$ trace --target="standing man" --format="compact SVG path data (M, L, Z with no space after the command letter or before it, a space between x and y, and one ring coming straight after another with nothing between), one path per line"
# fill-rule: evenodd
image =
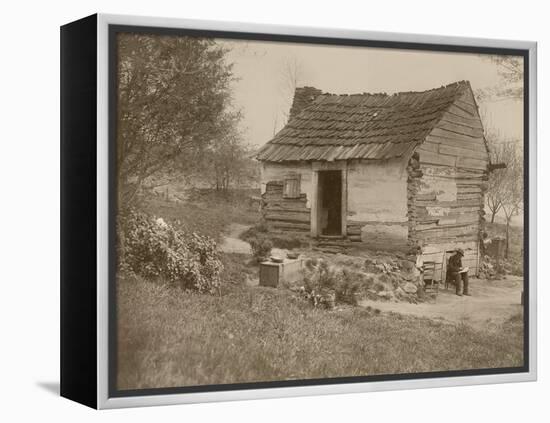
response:
M468 279L468 272L463 269L462 264L462 258L464 255L463 249L457 248L454 255L449 258L448 268L448 272L450 272L451 277L455 280L456 290L456 295L461 296L463 295L470 296L468 289L469 282Z

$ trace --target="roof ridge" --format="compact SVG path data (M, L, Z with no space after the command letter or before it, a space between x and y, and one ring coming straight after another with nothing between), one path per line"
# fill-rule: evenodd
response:
M390 94L384 92L368 93L370 92L356 93L347 93L339 94L324 92L322 94L318 95L316 99L323 97L333 96L334 97L343 97L366 96L378 96L387 97L398 96L404 94L421 94L447 89L453 87L463 87L461 88L471 87L470 81L466 80L460 80L436 88L432 88L427 90L417 91L401 91Z

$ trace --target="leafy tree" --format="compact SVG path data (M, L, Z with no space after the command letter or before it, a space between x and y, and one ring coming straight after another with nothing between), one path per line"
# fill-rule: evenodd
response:
M486 195L486 202L491 215L490 222L494 223L496 215L502 210L503 192L505 188L505 181L504 174L499 168L490 173ZM485 137L490 147L491 163L505 163L509 155L508 148L509 144L501 144L499 141L499 136L494 130L487 130Z
M226 191L232 186L236 187L241 184L249 184L258 176L255 170L258 166L251 158L252 151L242 142L242 136L237 127L232 121L240 119L238 115L231 115L225 123L227 129L222 136L215 140L212 144L206 151L202 161L203 171L204 177L210 184L214 188L219 191Z
M227 113L220 123L220 127L226 128L218 136L211 141L207 147L193 157L192 163L182 160L173 166L172 176L174 180L181 180L183 174L192 186L197 183L201 186L207 186L218 191L227 191L231 188L256 185L259 178L259 164L253 158L253 150L243 142L243 136L238 128L237 123L240 119L240 113ZM170 179L168 175L164 175L161 185L165 184Z
M189 37L126 33L118 35L117 43L118 51L117 159L119 207L127 208L135 202L137 193L147 178L169 170L175 165L181 168L186 163L193 164L193 160L227 130L227 115L230 108L230 96L229 85L233 78L231 67L225 60L227 50L208 39Z
M475 93L478 100L488 102L506 100L523 100L523 94L524 64L523 57L519 56L514 56L496 55L494 56L488 56L488 60L490 60L497 65L497 71L499 79L495 85L487 89L479 90Z
M513 217L518 215L523 208L524 192L524 185L523 172L524 172L522 151L517 144L512 142L507 149L511 152L507 160L504 179L505 181L505 188L503 192L502 209L505 215L506 227L506 238L505 257L508 258L509 254L510 226Z
M506 230L505 237L506 241L505 256L508 257L509 253L509 239L511 222L514 216L517 216L522 209L524 196L523 165L523 156L521 148L521 144L514 140L510 141L502 141L498 142L493 138L491 144L491 163L504 163L507 167L493 170L489 177L487 195L486 193L487 204L491 212L491 222L494 222L496 214L502 211L505 218Z
M283 60L279 73L279 93L281 101L281 110L274 115L273 136L288 122L290 115L290 111L293 101L296 88L304 84L307 78L307 72L302 62L294 56L290 56Z
M212 152L211 157L210 180L215 189L226 191L232 186L237 186L243 184L250 184L259 176L257 171L258 165L249 157L252 153L247 147L240 143L238 139L231 138L223 142L215 144L215 147Z

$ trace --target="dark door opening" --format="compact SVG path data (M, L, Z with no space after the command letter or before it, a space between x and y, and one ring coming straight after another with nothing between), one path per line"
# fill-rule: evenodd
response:
M319 235L342 235L342 175L341 171L319 171L318 185L319 189L318 196L319 214L318 212L319 224Z

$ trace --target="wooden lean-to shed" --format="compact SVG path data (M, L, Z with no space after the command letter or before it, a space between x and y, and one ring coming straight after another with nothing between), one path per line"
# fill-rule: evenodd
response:
M477 106L469 82L461 81L443 87L421 92L404 92L391 95L379 94L333 95L311 87L297 88L288 123L256 155L261 164L262 212L270 230L297 233L314 237L340 237L356 244L381 250L405 250L420 244L423 248L425 258L442 264L444 252L460 247L465 251L464 264L476 272L479 264L478 248L484 220L484 194L489 168L489 154Z

